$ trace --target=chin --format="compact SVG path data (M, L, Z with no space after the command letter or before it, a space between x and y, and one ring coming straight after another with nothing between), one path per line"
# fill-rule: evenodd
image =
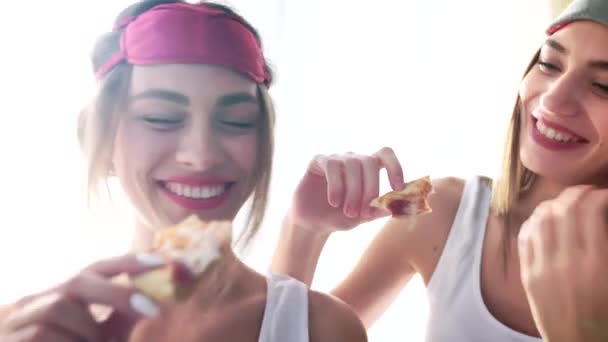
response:
M522 164L528 169L548 183L557 184L566 187L585 183L585 180L590 178L576 169L567 169L556 167L555 164L551 164L544 162L527 162L522 159Z
M181 222L185 219L193 215L195 215L204 221L233 221L237 211L236 212L228 202L226 205L222 207L209 210L197 210L187 209L172 205L166 210L166 223L171 226Z

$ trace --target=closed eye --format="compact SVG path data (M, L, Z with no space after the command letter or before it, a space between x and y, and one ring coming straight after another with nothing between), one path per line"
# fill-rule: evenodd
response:
M602 92L606 94L608 94L608 85L606 84L599 83L595 82L597 83L593 83L593 86L600 90Z
M181 122L183 120L179 119L175 119L159 118L144 118L145 121L149 123L156 124L176 124Z
M224 125L230 126L235 128L244 129L249 129L254 128L258 125L257 124L256 122L245 122L235 121L225 120L221 120L220 123Z
M145 115L141 117L141 120L154 129L159 130L171 130L182 126L184 119L180 117L169 117L149 115Z
M546 72L559 71L559 67L558 67L554 64L540 60L538 61L539 69L540 67L541 71Z

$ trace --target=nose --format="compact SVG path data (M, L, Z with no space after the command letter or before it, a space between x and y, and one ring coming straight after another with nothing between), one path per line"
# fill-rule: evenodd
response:
M211 124L205 124L201 125L191 125L184 129L182 137L180 138L178 147L176 153L176 161L188 169L194 171L203 171L211 169L221 163L224 159L225 154L219 139L215 134Z
M584 87L578 79L576 75L563 74L558 78L551 82L546 90L540 97L540 109L545 113L552 116L576 116L582 113L583 109L582 103L583 91Z

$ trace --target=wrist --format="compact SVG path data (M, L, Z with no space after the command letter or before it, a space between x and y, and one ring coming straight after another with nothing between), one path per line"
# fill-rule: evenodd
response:
M330 233L310 226L306 227L296 224L289 214L284 218L279 238L278 246L275 252L271 266L271 270L276 273L286 274L295 278L310 286L312 282L318 259Z
M284 230L288 230L293 238L307 242L313 243L318 242L325 242L334 231L331 227L320 224L305 222L297 219L292 210L289 210L283 221Z

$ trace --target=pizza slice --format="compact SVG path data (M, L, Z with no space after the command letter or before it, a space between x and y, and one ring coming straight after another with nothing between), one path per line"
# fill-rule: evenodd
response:
M177 225L159 232L156 236L151 252L162 255L168 262L167 266L140 274L131 279L131 285L147 295L161 302L181 300L188 297L194 287L195 282L191 281L200 277L211 264L222 256L222 247L230 244L232 226L230 222L215 222L205 223L194 215Z
M404 189L399 191L391 191L371 201L370 206L380 208L389 211L393 217L400 217L415 216L423 214L430 213L432 210L428 202L428 196L433 192L433 188L429 175L416 180L406 183Z

